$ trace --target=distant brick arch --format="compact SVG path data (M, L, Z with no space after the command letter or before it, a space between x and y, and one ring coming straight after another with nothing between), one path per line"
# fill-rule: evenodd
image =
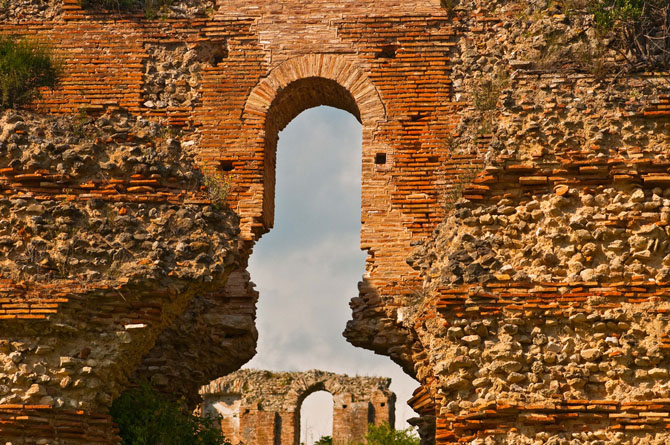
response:
M223 432L234 444L255 445L273 444L296 445L300 443L300 410L303 401L314 392L325 391L333 395L333 438L335 444L345 444L361 440L367 431L368 423L379 424L387 422L393 425L395 421L395 394L389 390L390 379L373 377L353 377L315 370L304 372L275 372L252 370L242 370L216 380L200 390L203 400L202 410L206 413L222 416L221 425Z

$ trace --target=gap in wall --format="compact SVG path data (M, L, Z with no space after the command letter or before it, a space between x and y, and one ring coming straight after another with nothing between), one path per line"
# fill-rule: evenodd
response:
M311 445L324 436L332 436L333 426L333 398L331 394L326 391L316 391L308 396L302 403L300 410L300 444Z
M390 377L394 380L391 388L396 394L396 428L406 428L406 419L417 415L405 404L418 384L388 358L350 345L341 334L351 316L349 300L358 294L357 285L364 273L365 253L360 250L361 148L361 125L349 112L323 106L303 111L280 134L277 149L275 216L274 228L260 239L251 255L248 269L259 293L257 326L259 331L258 354L244 367L282 371L303 371L315 369L352 375L373 375Z

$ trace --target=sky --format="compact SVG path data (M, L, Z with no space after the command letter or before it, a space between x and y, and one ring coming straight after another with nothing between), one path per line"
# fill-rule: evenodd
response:
M360 250L360 231L361 125L351 114L331 107L318 107L302 112L280 134L277 151L277 175L274 228L257 243L250 258L248 269L259 293L257 326L259 331L257 354L245 367L278 371L303 371L315 369L351 375L392 377L392 389L396 394L396 428L407 428L406 419L417 416L406 403L418 384L387 357L350 345L341 334L351 316L349 300L358 294L357 284L363 277L365 253ZM332 398L328 393L318 392L309 396L302 405L301 440L309 445L323 435L332 435Z

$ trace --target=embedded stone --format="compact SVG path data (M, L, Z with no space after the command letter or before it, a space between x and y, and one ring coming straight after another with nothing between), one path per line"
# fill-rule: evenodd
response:
M600 358L601 356L601 352L600 350L595 348L590 348L592 349L587 349L580 351L580 355L584 360L588 362L592 362Z
M481 337L478 335L467 335L469 336L465 336L461 339L467 346L472 347L476 347L480 345L481 343Z

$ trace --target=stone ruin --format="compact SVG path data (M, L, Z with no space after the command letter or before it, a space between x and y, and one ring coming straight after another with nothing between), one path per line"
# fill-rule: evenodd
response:
M0 134L0 437L15 444L117 444L119 439L108 409L132 378L146 378L166 392L184 394L195 407L198 387L239 368L256 353L255 292L246 268L254 243L273 226L277 133L306 108L327 104L347 111L362 122L361 248L367 252L366 266L344 335L350 343L389 357L420 383L409 403L420 416L423 443L522 444L660 444L669 443L670 391L670 90L667 72L603 74L596 64L624 65L623 55L588 46L595 38L593 24L540 1L503 0L417 1L381 0L175 1L164 17L149 20L139 13L83 8L78 0L23 0L0 5L0 32L49 41L66 68L61 86L22 111L3 111ZM226 206L219 205L208 190L209 176L227 187Z
M333 443L339 445L362 441L370 424L379 425L384 423L395 424L395 395L389 388L392 379L372 377L353 377L315 370L304 372L275 372L255 370L241 370L215 380L199 390L203 400L201 407L203 413L222 417L220 428L233 445L246 444L300 445L300 409L305 398L317 391L328 391L333 397Z

